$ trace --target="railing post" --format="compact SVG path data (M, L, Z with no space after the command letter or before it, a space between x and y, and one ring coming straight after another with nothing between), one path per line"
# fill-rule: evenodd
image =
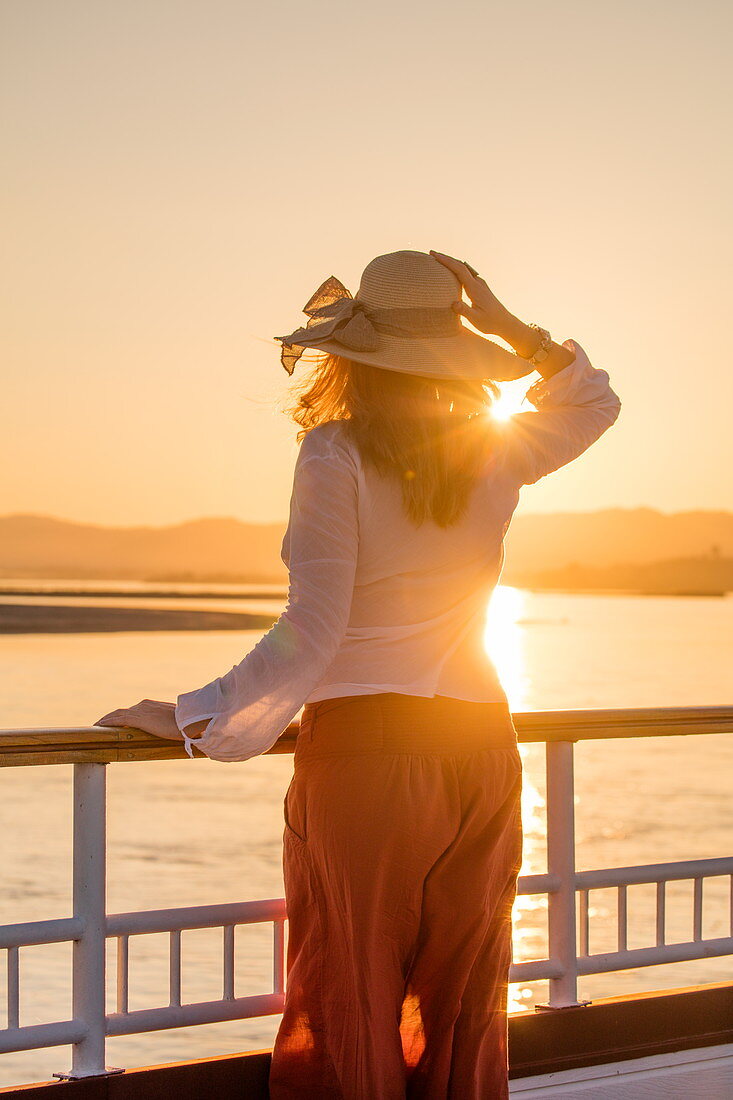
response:
M72 1017L86 1026L86 1036L73 1046L72 1071L53 1075L60 1078L75 1079L96 1076L119 1071L105 1069L106 1014L105 993L106 880L106 765L98 763L79 763L74 765L73 794L73 915L83 923L80 937L73 942L72 971Z
M285 922L282 920L275 920L273 927L273 992L277 994L284 995L285 980Z
M562 965L562 975L549 981L550 993L548 1009L576 1006L580 1003L577 998L577 960L576 935L574 791L573 742L559 741L546 743L547 785L547 846L549 874L558 877L560 884L558 891L548 894L549 956Z

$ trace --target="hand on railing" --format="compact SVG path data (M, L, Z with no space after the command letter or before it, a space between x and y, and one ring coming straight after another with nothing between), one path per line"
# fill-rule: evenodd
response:
M108 713L93 724L98 726L127 727L141 730L162 738L183 741L182 734L175 721L175 703L145 699L129 708L121 708Z

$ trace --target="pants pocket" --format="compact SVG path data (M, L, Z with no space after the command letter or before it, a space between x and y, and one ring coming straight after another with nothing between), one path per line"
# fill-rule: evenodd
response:
M296 784L299 776L293 775L283 801L283 810L286 836L290 837L296 844L304 845L306 841L305 817L298 799L300 792L300 781Z

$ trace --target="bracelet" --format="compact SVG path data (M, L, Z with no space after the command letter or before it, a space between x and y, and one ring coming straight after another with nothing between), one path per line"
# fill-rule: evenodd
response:
M535 323L531 323L527 326L538 331L541 337L539 347L528 361L531 365L536 367L547 359L550 353L552 343L552 339L549 331Z

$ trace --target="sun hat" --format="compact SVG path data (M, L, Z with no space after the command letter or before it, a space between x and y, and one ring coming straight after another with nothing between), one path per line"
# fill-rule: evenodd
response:
M325 280L302 309L310 317L306 325L285 336L274 337L281 342L281 363L289 375L307 347L391 370L434 377L509 380L526 373L526 365L492 341L469 330L451 307L461 296L461 285L454 273L428 253L404 250L375 257L364 269L355 298L334 275Z

